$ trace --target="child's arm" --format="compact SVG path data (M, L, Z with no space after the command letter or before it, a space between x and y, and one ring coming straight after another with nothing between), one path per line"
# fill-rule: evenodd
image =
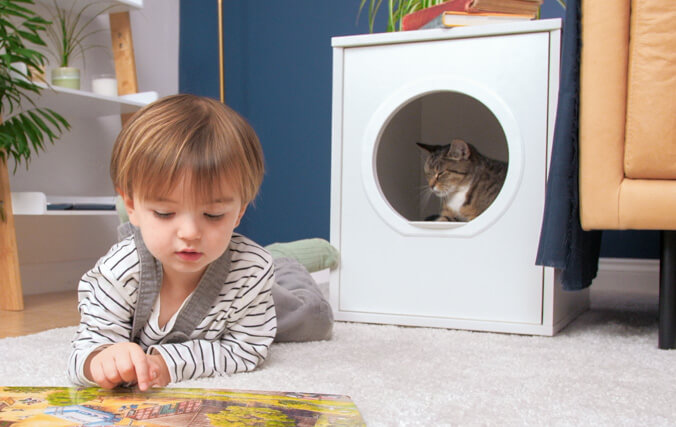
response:
M250 277L240 285L238 294L233 297L226 296L225 300L232 300L225 306L218 303L207 317L207 323L203 322L199 327L205 326L206 338L190 340L181 343L156 345L151 348L161 354L167 364L172 382L224 374L254 370L267 357L268 349L274 338L276 330L276 317L270 288L275 279L271 262L265 269ZM227 319L218 319L218 313L229 312ZM210 334L216 338L210 339Z
M81 293L79 306L82 316L80 328L74 340L69 372L73 382L85 385L97 385L103 388L110 389L122 384L137 383L140 390L144 391L154 385L165 386L170 380L169 373L162 357L158 354L152 355L146 354L138 344L129 341L129 333L132 321L121 303L126 300L124 293L117 289L115 275L102 266L98 266L83 277L80 288ZM80 360L85 359L83 364L78 364L78 355ZM131 286L131 282L126 281L127 287Z
M82 277L78 287L79 309L81 316L80 324L71 344L72 349L68 365L68 376L73 383L81 385L97 385L92 378L85 375L85 366L91 355L95 352L101 352L106 348L118 343L128 343L130 339L131 328L136 297L135 281L129 281L130 277L126 275L121 275L117 269L122 268L127 269L127 263L134 263L136 254L133 247L128 247L118 244L112 248L110 252L99 261L96 266ZM114 264L115 269L108 268ZM118 263L118 258L123 260Z

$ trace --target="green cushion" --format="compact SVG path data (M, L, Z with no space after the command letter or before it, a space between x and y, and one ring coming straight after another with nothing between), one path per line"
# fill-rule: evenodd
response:
M307 268L308 272L312 272L328 268L333 269L338 266L339 256L338 250L331 245L328 241L320 238L313 238L283 243L274 243L265 247L271 253L274 258L291 258L295 259Z

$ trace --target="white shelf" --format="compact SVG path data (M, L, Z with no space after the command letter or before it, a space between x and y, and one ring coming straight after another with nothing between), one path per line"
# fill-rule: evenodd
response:
M38 107L46 108L50 108L62 115L66 115L73 117L89 118L113 115L132 113L144 106L149 102L157 98L156 92L148 92L148 96L146 100L138 100L140 94L134 94L137 99L130 99L123 97L115 97L100 95L91 92L51 86L41 85L44 88L39 96L31 96ZM25 103L25 108L32 108L31 104Z
M54 215L58 216L81 215L117 215L116 210L102 210L65 209L51 210L48 209L49 205L60 204L66 204L115 205L115 196L103 197L59 196L48 196L41 192L11 192L12 208L14 216L21 215Z
M51 216L72 216L85 215L90 216L94 215L109 216L116 216L117 212L113 210L56 210L52 211L48 211L42 215Z
M33 102L23 101L19 108L10 114L5 114L6 119L21 112L35 107L52 109L70 122L77 119L91 119L109 116L117 116L133 113L158 98L157 92L146 92L122 96L106 96L83 90L77 90L42 84L37 84L43 88L39 95L29 95ZM21 216L75 216L86 215L117 216L116 210L81 210L82 204L105 205L115 204L115 196L91 197L69 196L65 197L49 196L42 192L17 192L12 194L13 214ZM95 4L84 11L83 16L85 20L98 15L105 9L104 14L135 11L143 9L143 0L56 0L57 7L67 11L74 7L76 12L89 4ZM54 0L35 0L42 12L54 6ZM80 208L53 210L48 209L48 205L65 204L79 205ZM101 126L97 121L91 120L86 126Z
M106 11L106 13L115 13L135 10L139 10L143 8L143 0L98 0L91 3L100 3L100 7L91 7L86 10L84 16L93 16L96 12L111 6L111 9ZM86 2L79 0L57 0L57 4L61 9L68 10L72 7L73 3L78 2L75 6L76 8L80 8L86 4ZM36 3L45 5L51 8L53 4L52 0L37 0Z

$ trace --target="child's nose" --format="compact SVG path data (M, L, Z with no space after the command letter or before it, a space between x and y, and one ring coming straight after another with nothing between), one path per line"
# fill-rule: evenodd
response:
M178 231L178 238L186 240L195 240L201 238L201 232L200 228L196 219L191 216L185 216L182 220L179 226Z

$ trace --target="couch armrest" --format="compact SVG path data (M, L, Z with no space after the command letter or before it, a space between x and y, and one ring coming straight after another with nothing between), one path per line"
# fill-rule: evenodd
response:
M580 127L579 131L580 195L580 218L583 229L620 229L619 210L620 187L624 178L624 154L630 14L630 5L628 1L618 0L609 1L583 0L581 11L582 18L581 31L582 42L580 72Z

